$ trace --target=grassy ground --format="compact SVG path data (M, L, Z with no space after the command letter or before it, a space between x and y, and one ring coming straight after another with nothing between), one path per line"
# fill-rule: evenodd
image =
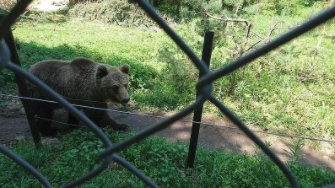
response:
M189 169L185 168L188 149L185 145L179 143L171 144L160 138L151 137L120 152L119 155L123 157L138 168L161 187L288 187L289 183L277 167L266 157L262 155L252 157L248 154L238 155L224 151L209 151L202 149L198 150L194 169ZM54 187L58 187L84 175L96 167L101 163L101 159L97 158L97 153L103 150L103 145L92 132L84 130L77 130L61 137L61 144L45 146L40 149L35 149L34 145L28 141L23 141L16 145L13 149L16 153L25 159L47 177ZM107 170L97 177L85 183L80 187L145 187L141 181L121 166L113 162ZM0 172L0 182L3 188L12 187L40 187L39 182L16 165L12 161L0 154L0 166L2 170ZM301 186L310 188L325 185L334 184L335 180L335 174L322 168L318 168L306 167L294 161L287 164L296 176ZM131 133L127 135L113 132L105 128L104 132L108 135L112 142L117 143L130 137L136 133Z
M144 28L128 28L117 26L110 26L96 22L85 22L65 19L63 15L49 15L45 21L41 22L24 21L19 23L14 31L14 35L21 48L19 52L23 67L27 69L36 62L47 59L65 59L70 60L77 57L86 57L102 63L117 65L128 63L132 67L130 77L131 82L130 89L132 100L131 107L146 111L164 110L169 111L179 110L195 100L195 85L198 76L198 72L188 59L162 31L154 27ZM300 38L257 60L243 68L216 81L214 86L214 94L247 123L254 128L279 132L331 139L335 137L334 115L335 90L328 88L334 88L335 68L333 49L333 37L331 31L334 25L329 24L321 27ZM213 72L236 58L236 48L232 38L228 36L224 38L216 37L211 66ZM202 38L197 27L199 23L196 20L185 25L178 25L174 28L200 57L203 38ZM256 16L253 31L265 37L269 27L279 20L286 20L281 22L282 28L289 26L295 26L302 22L301 18L282 17ZM209 104L205 104L205 113L217 114L219 118L222 114ZM11 77L10 73L6 72L1 77L2 82L10 82ZM242 26L235 29L242 41L244 32ZM288 30L286 29L279 29L274 31L272 38ZM250 45L260 37L252 35L249 41ZM226 33L230 32L230 27L226 27ZM317 52L313 60L312 56L317 48Z
M28 69L36 62L48 59L63 59L70 60L77 57L87 57L99 62L115 65L126 63L131 65L131 77L130 94L132 98L131 108L143 111L177 111L195 100L195 85L198 73L189 60L168 38L162 31L154 27L132 28L107 25L97 22L85 22L75 19L69 19L59 13L40 16L41 21L20 21L14 31L15 38L20 46L19 54L24 68ZM332 23L323 26L303 37L298 38L289 44L257 60L251 64L215 82L214 94L253 128L300 135L335 139L334 116L334 95L335 67L333 51L334 35L331 31L335 28ZM187 150L185 146L178 144L174 145L157 138L150 138L120 153L124 157L163 187L288 187L288 182L267 157L251 157L247 154L243 155L235 155L221 151L211 151L199 150L195 170L184 169ZM92 134L85 131L76 131L62 137L62 144L49 146L37 151L30 142L21 142L13 149L20 155L47 176L52 183L56 187L81 176L98 165L100 160L95 158L97 153L102 150L102 145ZM253 31L248 44L250 45L260 39L256 34L267 37L270 26L280 20L280 29L276 29L271 38L289 30L285 28L298 25L307 18L287 16L259 16L253 17L245 16L254 22ZM83 187L103 186L114 187L145 187L142 183L119 165L114 164L102 175L87 183ZM2 187L37 187L39 183L6 158L0 156L0 168L0 180ZM335 182L334 174L322 168L307 168L292 161L288 165L304 188L331 184ZM236 58L236 46L233 39L231 27L224 26L226 37L216 37L211 66L213 72ZM198 27L201 20L195 20L183 25L176 25L175 28L196 53L201 56L203 30ZM13 75L8 71L4 71L0 76L1 93L12 92ZM243 43L245 28L241 25L236 25L237 40L239 44ZM130 135L116 134L106 129L113 142L119 142ZM205 104L205 112L222 116L218 111L209 104ZM312 60L316 48L318 52ZM264 44L264 39L260 44Z

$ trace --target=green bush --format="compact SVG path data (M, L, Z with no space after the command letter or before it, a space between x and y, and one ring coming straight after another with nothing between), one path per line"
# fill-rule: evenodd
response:
M0 86L5 86L9 83L11 83L15 82L15 78L13 72L7 69L4 69L0 71Z
M134 4L128 3L124 1L114 0L109 1L105 1L94 3L81 3L77 4L69 11L69 15L72 16L89 20L99 20L105 23L120 25L124 26L147 27L155 25L155 24L146 14L141 8Z

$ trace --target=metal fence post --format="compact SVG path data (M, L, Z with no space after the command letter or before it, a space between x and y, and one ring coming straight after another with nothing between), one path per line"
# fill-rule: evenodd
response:
M189 150L187 162L187 166L188 168L192 168L193 167L196 153L198 138L200 126L200 125L201 124L196 122L201 122L202 114L203 107L201 107L194 111L193 121L195 122L192 125L192 130L189 148ZM202 59L206 64L209 68L211 56L212 50L212 46L213 42L214 32L208 31L205 33L204 42L202 55ZM204 75L204 73L200 71L199 76L199 78ZM197 98L199 94L197 91Z
M30 129L35 144L38 148L40 145L40 140L41 142L39 131L36 125L35 117L35 113L32 107L31 101L22 99L20 99L23 105L26 115ZM12 31L9 31L7 35L3 37L9 49L11 54L10 58L12 63L16 64L21 67L21 65L14 41L14 39ZM29 97L26 84L25 79L21 76L19 74L15 73L15 77L19 90L19 95L25 97ZM6 16L2 14L1 16L0 14L0 19L4 18Z

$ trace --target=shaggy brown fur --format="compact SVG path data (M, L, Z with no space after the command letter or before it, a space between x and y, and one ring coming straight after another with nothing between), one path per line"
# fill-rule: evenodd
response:
M130 99L127 91L128 83L128 74L130 69L129 65L125 64L120 67L115 67L96 63L88 59L80 58L70 62L53 60L40 62L31 67L30 72L72 103L80 105L91 106L101 108L106 108L108 107L106 102L110 101L123 104L127 103ZM101 127L109 125L117 130L125 130L127 125L119 125L109 117L106 111L82 108L83 112L95 123ZM61 107L55 104L43 102L34 102L33 107L38 116L42 118L51 119L55 109ZM41 119L37 119L37 125L42 135L49 136L55 135L57 130L50 127L50 122ZM51 100L45 93L35 86L29 84L28 89L31 96L37 98ZM80 123L73 116L69 114L68 123L75 124ZM97 101L98 103L89 101ZM78 100L71 100L73 99L80 99Z

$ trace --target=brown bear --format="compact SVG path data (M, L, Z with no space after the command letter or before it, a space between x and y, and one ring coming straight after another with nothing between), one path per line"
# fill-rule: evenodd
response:
M130 99L127 90L129 82L128 77L130 66L126 64L119 67L99 64L84 58L78 58L70 62L54 60L44 61L38 63L31 67L29 72L37 77L73 104L102 108L107 108L107 102L112 102L126 104ZM55 109L60 108L57 104L38 101L33 101L33 108L38 117L37 120L37 125L42 135L47 136L53 136L57 133L57 129L51 127L50 122L39 118L51 119ZM109 117L106 111L82 107L83 112L96 124L101 127L109 125L116 130L126 130L128 126L118 124ZM34 85L28 84L28 90L31 97L47 100L52 100L51 98ZM68 120L68 124L76 124L80 122L69 113Z

